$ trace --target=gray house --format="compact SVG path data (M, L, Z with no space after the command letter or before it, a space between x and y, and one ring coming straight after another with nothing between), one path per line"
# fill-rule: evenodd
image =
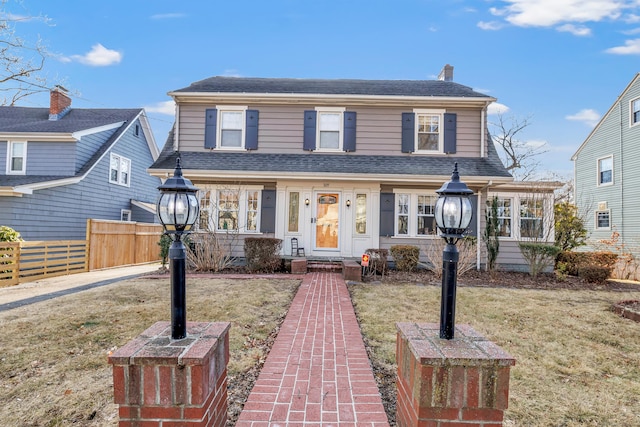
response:
M177 103L175 127L150 173L161 178L172 172L177 157L181 157L184 174L200 188L201 208L200 229L225 233L232 231L240 239L251 236L268 236L283 239L283 254L290 255L292 239L296 239L307 257L360 257L368 248L388 248L400 244L425 245L435 238L434 206L437 198L436 191L450 176L457 161L461 177L476 194L473 200L476 215L469 232L476 235L484 223L484 206L491 190L513 195L522 188L499 187L514 180L501 163L487 131L487 108L495 99L453 81L453 67L446 65L437 81L375 80L337 80L212 77L168 93ZM511 231L504 246L504 264L524 264L514 239L519 238L519 209L513 208L508 226ZM480 250L477 262L483 262Z
M640 181L640 73L638 73L618 97L607 112L572 157L574 163L575 185L575 200L581 211L587 213L586 227L589 232L590 242L595 243L604 239L610 239L614 232L620 233L618 243L623 245L636 256L640 256Z
M85 239L87 218L148 222L155 222L155 202L160 179L148 175L147 169L159 155L144 109L71 109L71 100L60 86L50 93L50 108L0 107L0 160L5 160L5 166L0 169L0 224L9 226L17 230L25 240L58 240Z

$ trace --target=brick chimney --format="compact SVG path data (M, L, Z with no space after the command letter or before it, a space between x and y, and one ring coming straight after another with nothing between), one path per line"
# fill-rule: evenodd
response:
M453 80L453 71L454 67L448 64L446 64L441 71L438 77L438 80L448 82L452 82Z
M68 91L63 87L57 84L50 92L50 103L49 120L55 121L61 119L70 109L71 103L71 99L68 95Z

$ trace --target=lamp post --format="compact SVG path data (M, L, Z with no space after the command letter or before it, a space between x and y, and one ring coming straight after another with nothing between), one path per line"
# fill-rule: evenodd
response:
M166 233L170 235L173 241L169 250L169 259L171 287L171 339L177 339L186 338L186 249L182 240L182 236L190 232L198 217L199 211L199 205L196 193L199 189L192 185L191 181L183 177L179 158L177 158L173 177L168 178L159 188L160 195L157 205L157 213L160 221Z
M440 338L449 340L454 338L457 268L459 253L456 246L457 241L462 237L471 220L472 214L472 208L469 196L474 192L469 189L465 183L460 181L457 161L454 167L451 179L436 191L439 195L435 208L435 217L437 225L441 232L446 244L443 254L443 266L440 321Z

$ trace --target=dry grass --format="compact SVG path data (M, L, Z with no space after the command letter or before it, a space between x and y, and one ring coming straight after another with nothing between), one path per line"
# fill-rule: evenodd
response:
M0 426L117 426L117 407L113 402L111 368L107 363L107 352L123 345L157 321L170 319L170 291L168 279L156 280L143 279L129 281L44 302L0 313L0 408ZM260 344L274 329L285 314L299 284L298 280L260 280L191 279L187 280L187 313L189 321L232 321L230 336L231 361L229 365L229 376L234 375L253 366L258 359L264 357L264 348Z
M469 324L517 358L517 365L511 370L510 407L505 413L505 426L640 426L640 324L617 316L609 310L611 303L626 299L637 299L638 293L583 291L555 291L475 288L458 288L456 324ZM372 348L376 362L389 366L395 371L396 322L412 321L439 323L440 289L434 286L396 285L383 284L350 287L363 332Z

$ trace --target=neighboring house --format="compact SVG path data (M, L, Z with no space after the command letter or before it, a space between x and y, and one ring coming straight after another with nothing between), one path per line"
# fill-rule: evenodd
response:
M0 225L7 225L20 232L24 240L59 240L86 239L86 219L98 219L155 222L155 202L160 179L148 175L147 169L159 155L144 109L71 109L71 100L61 87L56 87L50 94L50 108L0 107L0 159L6 163L0 170Z
M602 240L609 240L614 232L619 233L619 243L640 257L640 75L638 72L572 157L574 163L575 185L575 199L580 211L586 213L585 225L589 233L589 239L592 244Z
M484 223L484 208L477 215L477 206L485 207L487 192L513 180L499 159L487 130L487 108L495 99L452 81L454 68L446 65L438 81L374 80L334 80L212 77L169 93L177 103L176 123L159 158L150 169L151 174L162 178L173 171L177 156L181 159L184 174L201 190L201 230L233 233L236 237L259 236L277 237L283 240L283 255L290 255L292 238L296 238L308 257L359 257L369 248L389 248L393 245L408 244L424 246L435 236L434 207L437 197L436 191L450 176L457 161L461 178L477 194L473 196L475 217L468 233L475 235ZM512 209L509 227L514 229L503 247L508 261L523 266L514 238L518 235L518 209Z

